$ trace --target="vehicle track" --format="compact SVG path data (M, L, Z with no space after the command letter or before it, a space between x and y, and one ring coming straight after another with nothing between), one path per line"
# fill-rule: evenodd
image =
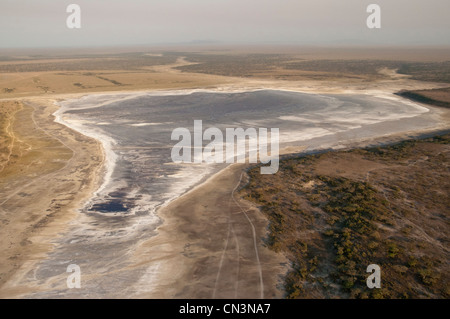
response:
M237 184L232 191L230 196L229 203L228 229L226 242L225 243L219 263L214 290L211 298L216 298L218 288L221 274L227 250L229 249L230 241L232 236L236 243L237 263L235 286L235 290L234 297L237 298L239 290L240 261L240 255L239 240L232 223L231 214L231 203L233 202L240 209L240 213L244 215L250 226L252 231L252 237L255 255L256 264L258 272L259 282L259 296L262 300L264 297L264 284L261 265L258 248L258 243L256 233L256 229L252 221L248 215L247 210L243 208L235 198L235 193L241 183L244 173L242 172L239 180Z

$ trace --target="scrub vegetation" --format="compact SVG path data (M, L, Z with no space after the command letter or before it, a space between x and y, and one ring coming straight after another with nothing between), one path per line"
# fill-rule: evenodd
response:
M449 298L448 275L449 204L448 197L450 185L449 167L450 134L422 140L412 140L389 146L333 152L281 160L279 173L272 175L261 175L258 168L249 169L250 183L240 192L244 198L258 205L269 221L266 243L270 249L286 254L293 266L285 278L286 298L334 298L338 297L361 298ZM381 266L381 289L369 289L366 285L366 269L371 263Z

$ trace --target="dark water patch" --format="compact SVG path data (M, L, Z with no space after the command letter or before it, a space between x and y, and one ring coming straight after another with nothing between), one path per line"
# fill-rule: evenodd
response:
M126 212L131 208L135 205L130 205L130 203L129 202L118 199L113 199L103 203L97 203L93 205L92 206L89 210L90 211L96 211L102 213Z
M107 194L111 197L116 198L123 198L127 196L127 192L121 191L114 191Z

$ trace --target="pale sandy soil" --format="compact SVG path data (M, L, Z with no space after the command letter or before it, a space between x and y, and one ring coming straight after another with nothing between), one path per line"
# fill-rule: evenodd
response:
M236 196L235 191L241 184L244 166L236 164L227 168L211 178L206 182L173 202L158 212L165 222L158 229L159 235L141 243L132 258L134 265L147 264L149 267L136 286L139 292L136 297L153 298L279 298L283 296L280 289L281 277L287 270L285 257L265 248L260 238L265 236L267 221L258 210Z
M287 270L286 259L265 248L262 239L265 235L267 221L259 211L236 197L234 191L242 181L243 166L233 165L157 212L164 222L158 229L158 235L148 240L138 241L130 250L124 270L134 271L139 270L140 278L133 283L132 293L124 295L121 287L117 287L114 297L165 298L225 298L282 298L282 292L279 288L281 277ZM0 211L2 215L0 238L0 298L26 297L33 293L50 289L52 284L61 286L66 283L50 281L47 286L39 287L33 277L38 263L46 259L56 244L73 225L79 225L83 219L77 211L101 183L103 154L99 143L54 122L51 114L57 110L52 101L83 96L86 92L21 99L25 108L16 114L13 131L24 144L19 153L24 162L11 165L9 175L4 171L0 176ZM341 83L337 81L290 81L258 80L202 75L184 74L165 66L152 69L173 84L138 85L125 88L128 92L141 90L206 88L221 91L228 91L265 88L282 89L314 93L358 93L378 95L385 95L404 89L421 89L445 87L441 84L420 82L397 76L389 70L382 71L392 77L381 81L370 83ZM449 127L448 111L438 109L437 113L442 119L442 128ZM28 143L33 137L47 142L43 144ZM39 154L29 153L35 150L33 145L37 145ZM51 157L44 155L56 150ZM182 65L185 61L179 60L176 65ZM399 139L411 133L406 131ZM292 149L286 152L299 151Z
M13 126L13 133L18 141L13 152L17 157L17 161L5 167L0 177L0 206L1 216L0 249L2 253L0 260L0 297L4 298L31 291L31 287L21 287L15 283L26 277L32 277L36 265L51 249L53 240L67 228L69 223L76 215L77 208L87 200L98 186L101 176L103 156L100 144L95 141L54 122L51 114L58 108L50 100L29 99L22 102L24 106L22 110L18 111Z

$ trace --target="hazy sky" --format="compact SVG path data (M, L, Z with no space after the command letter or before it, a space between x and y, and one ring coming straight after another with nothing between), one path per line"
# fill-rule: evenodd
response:
M185 43L196 41L211 41L254 44L262 43L327 44L436 44L450 45L450 0L247 0L41 0L0 0L0 47L92 46L109 45ZM71 2L81 6L81 29L69 29L66 25L67 16L66 9ZM381 29L367 29L366 22L368 15L366 9L371 2L381 6Z

